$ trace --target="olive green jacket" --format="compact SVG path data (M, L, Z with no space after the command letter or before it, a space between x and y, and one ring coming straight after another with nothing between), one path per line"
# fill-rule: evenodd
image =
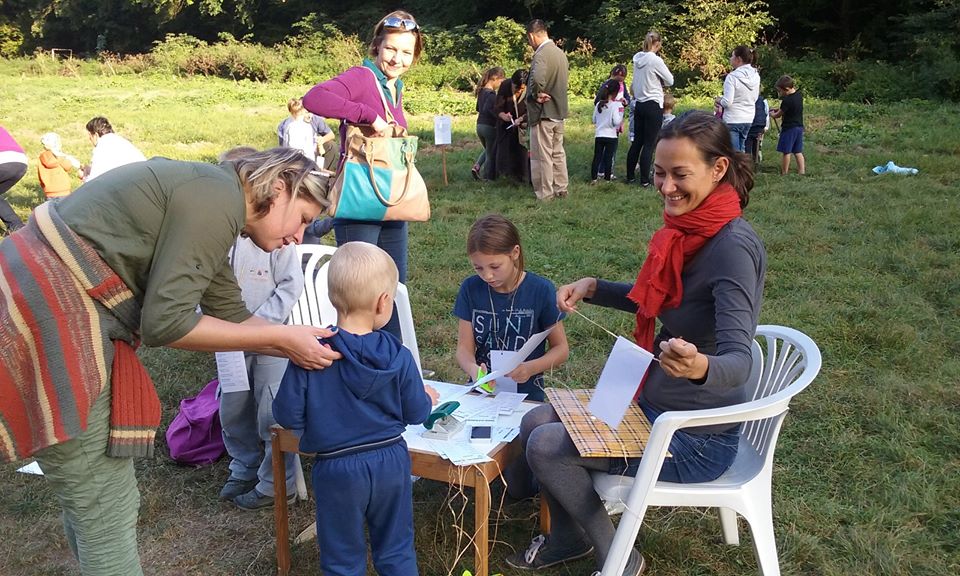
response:
M532 126L537 125L541 119L549 119L562 120L568 116L568 96L569 65L566 55L552 40L548 40L537 49L532 60L528 79L526 96L528 123ZM540 92L549 94L551 99L541 104L537 102L537 96Z

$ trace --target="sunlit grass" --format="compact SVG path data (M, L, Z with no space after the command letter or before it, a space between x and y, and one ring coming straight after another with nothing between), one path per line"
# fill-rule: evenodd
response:
M960 394L956 385L960 375L960 202L956 201L960 167L960 106L914 102L879 107L811 100L806 108L808 177L778 176L775 131L765 140L765 157L746 215L766 244L770 263L761 322L789 325L812 335L824 354L824 369L811 388L796 399L781 436L774 479L775 527L783 574L870 575L957 574L960 570ZM586 186L593 145L588 102L578 101L566 128L571 188L568 200L538 205L529 189L502 184L476 184L468 171L478 151L472 115L455 118L454 144L446 152L449 185L442 185L441 152L432 147L432 117L413 117L412 128L424 140L418 163L430 186L434 215L429 223L411 225L409 282L423 363L451 382L464 379L453 358L456 321L449 315L460 280L472 273L464 251L466 230L477 216L502 211L521 229L529 268L561 284L587 274L625 281L634 279L650 235L660 225L660 204L654 192L618 183ZM59 131L67 151L87 162L91 148L82 127L91 116L104 115L147 154L210 162L222 150L240 144L271 146L288 99L309 87L156 77L8 77L3 78L0 120L36 160L42 132ZM227 471L224 462L200 471L178 467L163 456L137 464L143 501L140 523L141 547L147 574L268 574L272 572L272 516L239 512L214 500ZM8 535L0 540L0 574L75 574L59 525L57 503L40 479L13 474L4 466L0 496L0 531ZM740 575L758 572L747 534L740 549L722 546L716 516L695 511L652 510L640 535L653 574L673 576L700 574ZM456 546L446 486L418 481L415 490L418 550L423 574L446 574ZM142 352L161 392L166 427L182 397L193 394L216 373L208 356L165 350ZM576 317L567 320L571 359L546 377L554 385L589 386L596 380L612 341L607 334ZM533 509L520 507L500 522L499 540L522 546L534 532ZM41 199L34 165L8 196L24 218ZM616 333L630 335L630 315L587 307L585 313ZM314 547L294 549L294 574L318 573ZM921 169L918 176L873 175L869 169L888 160ZM511 549L501 543L493 552L492 569L509 574L502 559ZM310 521L311 504L293 508L295 529ZM553 574L584 574L594 568L588 560ZM627 142L622 141L616 170L622 181ZM681 100L679 110L707 104ZM434 97L413 91L407 99ZM472 568L472 551L460 566Z

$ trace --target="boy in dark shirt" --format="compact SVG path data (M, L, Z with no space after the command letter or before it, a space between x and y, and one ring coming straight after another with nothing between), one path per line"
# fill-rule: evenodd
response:
M317 508L316 517L322 572L329 576L366 574L367 550L363 527L369 529L374 566L379 574L413 576L418 574L414 544L411 468L407 447L401 435L407 424L419 424L427 418L438 393L431 387L425 387L412 354L390 333L380 330L392 316L398 271L390 256L375 245L352 241L339 247L329 263L328 294L338 314L337 331L326 343L344 356L325 370L305 370L291 363L284 376L272 408L277 422L286 428L303 431L300 451L317 453L312 478Z
M790 154L794 155L797 161L797 168L798 174L805 175L805 159L803 153L803 100L802 95L795 87L794 81L790 76L784 75L777 82L775 86L778 93L782 99L780 108L771 110L770 115L774 118L782 118L781 131L777 147L777 151L782 153L781 172L784 176L788 173L790 165Z

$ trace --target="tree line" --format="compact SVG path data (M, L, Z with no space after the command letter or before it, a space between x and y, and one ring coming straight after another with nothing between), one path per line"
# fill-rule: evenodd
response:
M729 24L731 14L748 14L761 26L755 31L758 40L779 42L791 55L811 51L825 57L849 57L894 60L911 57L923 51L944 50L944 56L956 58L960 47L960 3L956 0L746 0L731 3L723 0L459 0L410 0L404 4L429 29L462 31L466 34L499 15L522 23L535 16L552 23L553 34L572 43L580 37L609 57L635 51L638 40L650 26L713 25L719 29ZM375 19L398 5L394 2L372 0L362 3L352 3L309 0L4 0L0 5L0 54L7 56L32 52L39 49L66 48L82 54L105 50L118 53L144 52L168 34L186 34L209 41L222 32L268 45L281 42L294 31L294 25L310 13L347 34L365 36Z

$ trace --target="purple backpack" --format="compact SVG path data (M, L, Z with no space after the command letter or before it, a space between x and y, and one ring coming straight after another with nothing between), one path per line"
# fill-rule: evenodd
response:
M205 386L196 397L181 400L179 411L166 431L166 438L171 458L180 463L198 466L209 465L221 457L225 452L219 415L219 403L217 397L218 380L214 379Z

